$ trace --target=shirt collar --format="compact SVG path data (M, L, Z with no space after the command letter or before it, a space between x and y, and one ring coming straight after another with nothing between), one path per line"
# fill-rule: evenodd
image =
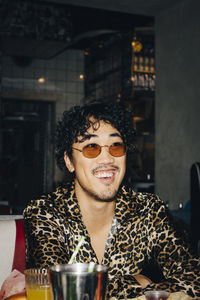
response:
M137 213L137 201L136 194L132 189L125 186L122 186L119 191L117 195L116 201L116 205L115 214L116 218L120 223L123 222L124 222L131 218L133 214Z
M62 189L64 205L65 212L66 216L72 219L80 220L80 222L82 218L79 205L75 194L75 182L73 181L71 182L66 184Z
M132 216L133 212L137 213L138 208L137 207L137 200L136 193L130 188L125 187L127 186L122 186L119 190L116 197L116 203L115 214L117 221L121 223L127 220ZM64 191L64 201L66 202L65 207L67 216L73 219L77 219L81 221L82 220L82 216L80 210L79 204L75 194L75 185L74 180L73 182L65 187L63 191Z

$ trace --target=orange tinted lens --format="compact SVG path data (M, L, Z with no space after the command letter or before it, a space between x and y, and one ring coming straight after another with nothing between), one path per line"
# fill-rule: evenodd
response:
M96 144L90 144L86 146L85 146L82 151L83 155L88 158L93 158L97 157L100 154L101 150L101 149L100 145Z
M109 149L110 154L115 157L119 157L124 155L126 151L125 148L125 146L122 142L121 144L113 145L110 146Z

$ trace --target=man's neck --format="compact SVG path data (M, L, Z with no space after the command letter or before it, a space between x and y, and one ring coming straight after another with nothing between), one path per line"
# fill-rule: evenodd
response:
M107 201L109 202L104 201L100 201L93 198L89 196L85 198L79 198L77 195L77 198L82 216L83 216L83 220L92 223L98 223L100 224L108 222L113 219L115 208L115 201Z
M115 208L115 200L111 200L111 201L107 200L103 200L97 199L92 195L85 191L85 193L83 190L77 182L75 182L75 191L76 197L78 201L82 216L85 218L96 221L97 222L103 219L112 219L114 214Z
M115 200L107 202L103 201L99 201L88 195L88 197L79 197L79 193L76 193L76 195L79 205L82 216L83 222L85 225L90 236L92 246L96 254L99 263L101 263L103 258L104 253L107 240L110 230L115 210Z
M103 262L102 261L108 236L110 231L111 226L113 217L115 212L115 201L108 201L98 200L94 197L88 193L84 193L82 189L80 192L78 184L75 188L76 197L78 201L83 221L86 227L89 234L92 246L96 254L99 263Z
M103 224L110 223L114 215L115 207L115 200L111 201L98 200L86 193L85 194L81 193L79 193L79 189L75 185L75 189L76 197L78 201L80 209L85 225L89 223L89 224L93 224L92 223L101 225Z

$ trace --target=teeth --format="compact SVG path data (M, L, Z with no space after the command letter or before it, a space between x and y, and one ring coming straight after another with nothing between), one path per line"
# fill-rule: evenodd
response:
M99 173L95 175L95 177L100 178L112 177L113 175L113 173L103 172L104 173Z

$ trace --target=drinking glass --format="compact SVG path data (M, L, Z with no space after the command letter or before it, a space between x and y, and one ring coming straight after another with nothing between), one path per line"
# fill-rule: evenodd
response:
M146 291L144 294L145 294L146 300L167 300L170 294L168 293L170 292L159 290L154 290L150 291Z
M92 270L90 270L90 264L84 263L74 263L76 264L57 265L50 268L50 275L52 287L53 294L55 300L59 299L60 300L105 300L106 289L107 285L107 278L108 276L107 271L107 267L100 265L94 265Z
M52 296L49 278L48 270L46 269L26 269L24 272L25 276L26 286L27 300L36 300L34 299L41 300L52 300Z

